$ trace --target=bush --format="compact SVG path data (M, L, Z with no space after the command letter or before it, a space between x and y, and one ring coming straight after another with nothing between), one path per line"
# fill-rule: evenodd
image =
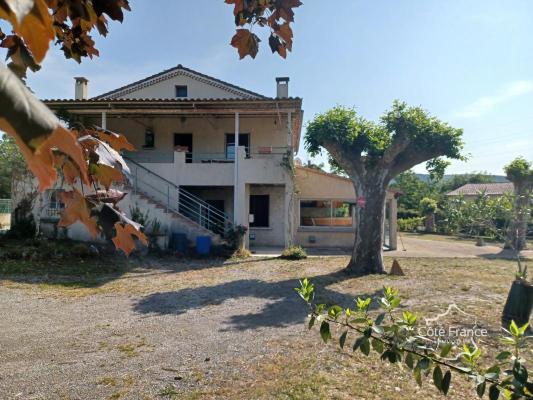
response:
M245 234L247 233L248 229L247 227L240 225L231 227L225 234L225 238L229 246L233 249L238 249L243 242Z
M410 218L399 218L398 221L398 227L400 231L409 232L415 231L416 230L418 226L420 226L424 224L424 217L414 217Z
M13 224L10 229L8 233L8 237L20 239L25 238L33 238L36 233L36 227L34 218L32 212L32 201L26 197L25 199L21 200L13 212Z
M70 254L75 257L83 258L87 258L91 256L92 254L91 250L88 245L87 245L83 243L77 243L72 246L70 250Z
M307 254L305 250L300 246L293 246L286 248L282 253L280 258L288 260L298 260L305 259L307 258Z
M252 253L247 249L239 248L233 252L230 258L230 259L237 260L246 259L251 257L252 255Z

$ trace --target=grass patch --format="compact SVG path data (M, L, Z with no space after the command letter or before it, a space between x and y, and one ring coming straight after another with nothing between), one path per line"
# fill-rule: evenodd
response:
M169 384L159 391L158 395L161 397L172 398L177 398L177 397L179 394L174 386Z
M146 346L146 340L145 338L141 338L138 342L134 343L127 343L121 344L116 346L116 349L126 357L135 357L139 355L138 350L141 348Z
M97 385L102 385L106 387L115 386L116 386L117 383L115 378L110 376L106 376L97 380Z

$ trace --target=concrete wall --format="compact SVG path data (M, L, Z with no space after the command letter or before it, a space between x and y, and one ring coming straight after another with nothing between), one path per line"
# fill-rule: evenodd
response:
M201 98L243 98L242 95L235 91L226 89L222 86L213 84L203 79L194 76L184 71L176 71L174 77L164 79L163 77L156 78L152 81L145 83L146 87L143 87L135 91L120 95L118 98L135 99L143 99L147 98L158 99L176 99L175 85L188 86L188 98L200 99ZM156 82L149 86L148 83Z

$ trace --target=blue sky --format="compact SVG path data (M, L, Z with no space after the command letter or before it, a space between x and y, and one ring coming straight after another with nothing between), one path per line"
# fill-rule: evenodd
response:
M337 104L355 106L361 115L375 120L397 99L422 106L436 116L465 131L466 152L472 154L469 162L454 162L448 172L456 173L482 170L500 174L504 165L519 154L533 160L533 1L527 0L386 0L354 0L335 2L308 0L296 12L294 49L286 61L270 53L265 35L258 58L239 61L236 51L228 44L234 31L232 7L219 0L178 1L174 0L130 0L133 12L127 13L123 24L112 23L108 38L96 37L100 57L77 64L71 60L65 60L56 47L49 53L41 71L29 78L28 83L40 98L69 98L73 96L73 76L86 76L90 81L90 95L98 94L181 63L185 66L270 96L275 94L275 76L291 76L290 95L303 97L306 120ZM301 147L299 157L306 161L305 151ZM422 173L423 165L415 168Z

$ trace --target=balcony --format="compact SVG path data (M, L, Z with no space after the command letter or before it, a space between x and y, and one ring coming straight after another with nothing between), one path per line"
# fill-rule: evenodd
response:
M160 176L179 186L233 186L234 182L235 162L235 152L231 151L216 153L144 150L136 152L126 153L127 157L149 169ZM239 178L241 182L248 184L284 184L287 179L287 170L283 165L287 155L288 147L255 147L247 148L240 146L237 152L239 159Z

